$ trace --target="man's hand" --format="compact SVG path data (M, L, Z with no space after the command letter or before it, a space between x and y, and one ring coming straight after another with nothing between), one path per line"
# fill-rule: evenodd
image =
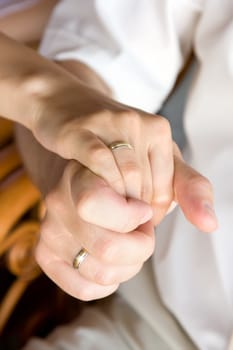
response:
M153 252L155 239L153 225L151 221L152 210L148 204L135 199L126 199L112 190L106 182L75 162L70 162L67 166L60 182L53 191L49 193L46 199L47 212L42 225L40 238L36 252L36 257L39 264L48 276L66 292L82 300L90 300L104 297L115 291L120 283L132 277L141 269L143 262L149 258ZM84 247L89 254L77 271L72 266L75 255Z
M66 292L82 300L91 300L104 297L114 292L118 287L120 283L133 277L141 268L144 262L150 257L154 250L155 238L152 217L152 208L144 202L136 199L126 199L117 193L103 180L72 160L67 166L60 182L46 198L47 212L41 230L41 234L36 253L37 261L48 276ZM174 185L175 199L181 207L188 220L202 230L210 232L215 229L217 225L215 216L212 210L213 198L212 190L208 181L195 171L184 163L177 152L175 159L175 170ZM76 271L72 265L75 256L83 247L89 254Z
M41 235L36 254L39 264L49 277L70 294L84 300L89 300L103 297L113 292L121 282L129 279L139 271L143 263L154 251L154 237L153 226L158 224L164 217L174 202L178 203L189 221L203 231L210 232L216 228L217 222L213 209L213 194L210 182L184 163L177 147L173 142L169 123L162 117L149 114L118 103L67 74L66 78L47 84L45 79L29 79L23 89L28 89L39 97L39 104L31 128L38 141L48 149L63 157L63 170L64 159L74 159L67 166L61 179L56 186L51 186L54 179L60 179L61 170L52 171L55 156L50 154L46 162L46 155L35 149L31 152L33 142L29 142L22 150L29 170L34 169L34 181L43 173L43 178L40 182L45 190L46 196L47 213L42 226ZM90 253L82 263L77 272L72 265L74 258L82 247ZM132 145L132 149L122 148L111 151L108 146L115 141L123 141Z

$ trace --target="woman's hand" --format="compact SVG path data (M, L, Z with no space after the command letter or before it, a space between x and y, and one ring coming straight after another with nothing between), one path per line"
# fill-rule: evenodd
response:
M115 191L123 196L140 199L153 205L155 212L155 225L159 222L167 211L174 197L173 188L174 159L173 144L170 127L168 122L164 117L151 115L142 111L133 109L118 103L81 83L76 81L65 88L63 92L46 99L44 106L41 110L34 125L33 132L38 141L48 149L67 159L75 159L107 182ZM132 149L122 148L111 151L108 146L115 141L123 141L132 145Z
M34 127L34 135L45 147L67 159L75 159L106 181L113 190L125 197L140 199L152 205L154 212L153 224L157 225L167 213L173 201L177 196L174 192L174 166L175 158L181 158L180 152L172 139L170 126L166 118L149 114L126 106L116 102L100 93L75 80L71 85L70 81L62 93L53 95L50 99L46 99L45 108L41 110ZM108 146L114 141L123 141L132 145L132 149L122 148L111 151ZM211 231L216 224L216 218L210 227L205 226L205 230Z
M26 129L18 128L18 139L24 158L25 163L30 172L33 179L44 193L47 211L41 229L41 233L36 252L38 262L47 275L57 284L68 293L82 300L89 300L103 297L113 292L121 282L126 281L137 273L147 258L153 253L155 240L152 216L152 207L143 201L122 196L112 189L106 181L99 177L76 161L65 162L54 155L48 152L33 140L32 136ZM211 186L207 180L187 165L182 159L178 149L174 146L174 170L173 183L174 199L180 206L188 220L202 230L207 232L216 229L216 217L211 209L213 202L213 194ZM73 259L82 248L86 249L89 254L76 271L73 267Z
M90 88L87 84L101 90L103 84L95 83L100 80L88 67L72 68L69 64L69 70L76 73L76 78L57 65L37 55L34 51L20 45L3 35L0 35L0 43L2 50L2 54L0 58L0 93L2 97L0 109L1 114L27 127L44 147L66 159L75 159L102 178L118 193L124 196L138 198L143 200L153 205L155 211L154 220L155 225L164 217L174 198L173 184L174 166L174 154L170 126L164 118L143 112L118 103L94 89ZM123 141L132 145L133 149L119 149L112 151L107 147L114 141Z

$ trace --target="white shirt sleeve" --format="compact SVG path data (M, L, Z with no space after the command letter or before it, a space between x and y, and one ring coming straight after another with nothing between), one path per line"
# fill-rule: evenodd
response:
M79 60L88 65L100 75L112 90L115 98L121 102L151 112L157 111L171 89L191 47L193 35L202 7L202 0L142 0L138 1L132 0L61 0L53 13L40 48L40 52L51 59L60 60Z

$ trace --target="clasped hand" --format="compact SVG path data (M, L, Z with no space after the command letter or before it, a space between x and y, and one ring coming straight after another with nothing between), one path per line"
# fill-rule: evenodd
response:
M49 100L50 108L45 108L35 122L34 135L46 148L69 160L59 182L45 198L47 211L42 225L40 238L36 251L37 260L42 268L51 279L68 293L82 300L90 300L107 296L116 290L121 282L128 280L140 270L143 264L153 254L155 243L154 226L158 225L168 212L174 202L178 203L187 219L202 231L211 232L216 228L217 222L213 209L213 192L209 181L185 163L178 148L173 142L169 123L165 118L149 114L121 104L81 84L75 84L66 89L66 94ZM72 261L81 248L85 248L89 254L76 271L73 267ZM115 141L123 141L132 145L132 149L122 148L111 151L108 146Z

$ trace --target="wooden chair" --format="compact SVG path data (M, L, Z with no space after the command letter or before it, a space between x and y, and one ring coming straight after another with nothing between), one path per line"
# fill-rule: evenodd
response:
M1 118L0 121L0 233L1 281L0 323L0 334L2 335L13 311L30 282L40 274L40 270L34 260L32 251L39 231L39 222L38 211L40 200L40 195L38 191L28 178L22 166L20 157L16 148L13 137L13 128L12 123ZM5 288L8 286L6 272L7 270L14 278L5 292Z
M31 335L44 336L57 325L71 320L80 310L81 303L65 294L54 285L42 272L35 261L33 253L38 236L41 216L43 211L43 204L38 190L31 182L24 169L14 141L12 124L0 117L0 349L19 349Z

